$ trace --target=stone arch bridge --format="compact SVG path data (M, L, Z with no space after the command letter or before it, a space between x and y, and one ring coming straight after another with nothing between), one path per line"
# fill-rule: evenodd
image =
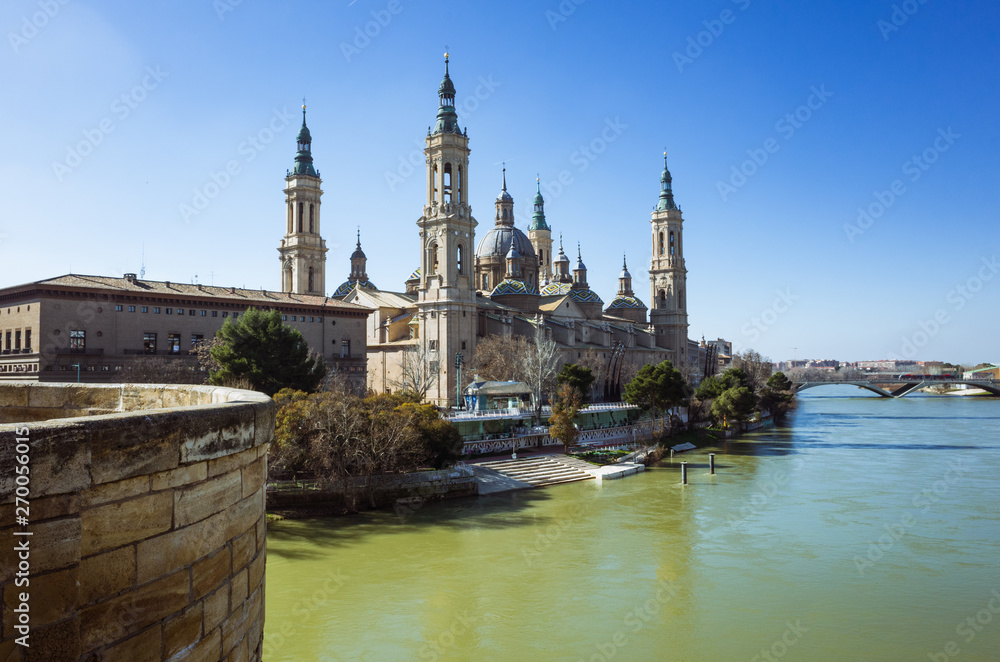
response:
M900 398L911 392L930 385L948 385L963 384L982 389L990 393L994 396L1000 396L1000 380L990 379L975 379L943 378L936 376L922 376L918 375L903 377L895 375L855 379L837 379L806 381L793 384L793 389L796 393L811 388L830 385L852 385L872 391L882 397Z

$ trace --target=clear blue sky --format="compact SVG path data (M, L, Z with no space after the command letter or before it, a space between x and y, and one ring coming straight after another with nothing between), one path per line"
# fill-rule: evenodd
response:
M278 289L277 246L284 229L283 177L293 162L298 106L307 96L314 155L324 181L323 229L328 245L328 291L347 277L355 230L360 224L370 278L382 289L398 290L419 261L416 220L423 210L424 176L399 164L418 153L435 113L445 44L471 144L470 195L481 233L489 228L503 160L525 230L537 171L548 186L547 220L572 248L581 240L592 287L610 302L624 251L639 295L648 303L649 215L657 199L663 147L668 148L676 198L684 211L691 337L728 338L777 360L802 357L854 360L896 356L971 362L999 359L1000 275L992 261L1000 252L1000 90L1000 9L995 2L907 0L896 15L889 0L841 3L746 0L632 3L513 0L491 3L348 0L283 3L254 0L146 1L6 0L0 9L0 67L5 85L0 142L0 285L12 285L70 272L115 275L138 270L144 245L146 278ZM180 210L231 161L240 169L200 213L185 219ZM67 154L82 142L96 143L78 162ZM560 173L573 181L556 194ZM859 206L876 212L859 223Z

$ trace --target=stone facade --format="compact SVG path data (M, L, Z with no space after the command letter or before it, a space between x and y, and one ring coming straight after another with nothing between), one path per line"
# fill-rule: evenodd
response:
M119 372L128 361L152 355L186 360L195 343L211 339L226 321L242 315L248 307L279 310L287 324L300 331L312 351L322 355L324 360L362 388L366 380L365 322L372 310L322 296L142 280L129 273L123 278L69 275L0 290L0 381L77 381L77 364L81 382L120 382Z
M93 660L212 661L261 660L264 614L266 452L274 432L274 403L264 395L247 391L199 386L0 384L0 433L0 538L11 543L0 546L0 583L3 593L3 627L0 639L0 660L59 662ZM13 546L17 510L15 472L26 443L30 472L30 567L27 588L15 584L19 560ZM30 648L17 646L17 612L22 592L29 592Z

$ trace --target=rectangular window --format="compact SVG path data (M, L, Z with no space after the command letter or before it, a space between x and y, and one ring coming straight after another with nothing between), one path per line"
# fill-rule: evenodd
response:
M466 349L466 341L462 341L461 344L461 349L464 350Z
M146 306L142 306L141 308L141 312L144 313L148 313L148 307Z
M192 334L191 339L191 345L192 349L196 347L204 341L204 334Z
M160 307L154 307L153 310L154 314L160 314L161 310L160 311Z
M297 321L297 316L292 315L291 320L293 322Z
M233 318L235 319L239 317L239 313L235 312L232 315Z
M29 328L25 330L25 341L24 339L25 348L29 353L32 348L32 330Z
M309 320L310 323L313 323L314 321L314 317L310 317Z
M343 359L350 356L350 340L344 339L346 340L342 340L341 347L341 353L340 355Z
M12 349L12 332L8 330L7 332L6 330L6 338L5 349L8 350Z
M213 310L211 315L213 318L218 316L218 311L215 311Z
M136 312L136 307L133 305L129 305L128 308L128 312L132 313Z
M189 316L194 316L196 315L196 311L192 309L188 312Z
M287 315L282 315L282 321L287 321Z
M224 318L228 318L228 312L223 312L222 317Z
M207 311L203 310L200 311L200 316L205 317L207 316Z
M14 350L21 350L21 340L22 334L21 330L15 330L15 343Z
M59 367L59 371L67 371L68 367L69 366L64 365L60 365Z
M165 314L170 315L172 314L173 310L172 308L166 308L165 313Z
M430 340L429 343L429 349L431 350L435 350L437 349L437 345L436 340Z
M143 336L143 349L145 354L155 354L157 350L157 333L147 332Z
M121 305L116 305L115 308L116 312L122 312L123 308L123 306Z
M180 349L181 335L178 333L169 333L167 340L167 350L169 354L180 354Z
M102 365L101 367L101 371L104 372L109 372L110 370L110 366L108 365Z
M71 352L84 352L86 348L86 334L85 330L70 330L70 345L69 347Z

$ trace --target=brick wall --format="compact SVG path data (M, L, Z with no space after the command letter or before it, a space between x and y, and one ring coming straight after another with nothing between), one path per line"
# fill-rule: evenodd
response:
M124 660L129 662L175 660L260 660L264 614L266 452L274 431L274 403L262 394L212 387L193 386L0 384L0 501L0 583L3 598L0 661ZM19 559L15 550L15 488L16 446L27 426L30 451L30 586L15 586ZM30 649L16 645L19 592L30 592ZM9 421L16 419L34 421L22 426Z

